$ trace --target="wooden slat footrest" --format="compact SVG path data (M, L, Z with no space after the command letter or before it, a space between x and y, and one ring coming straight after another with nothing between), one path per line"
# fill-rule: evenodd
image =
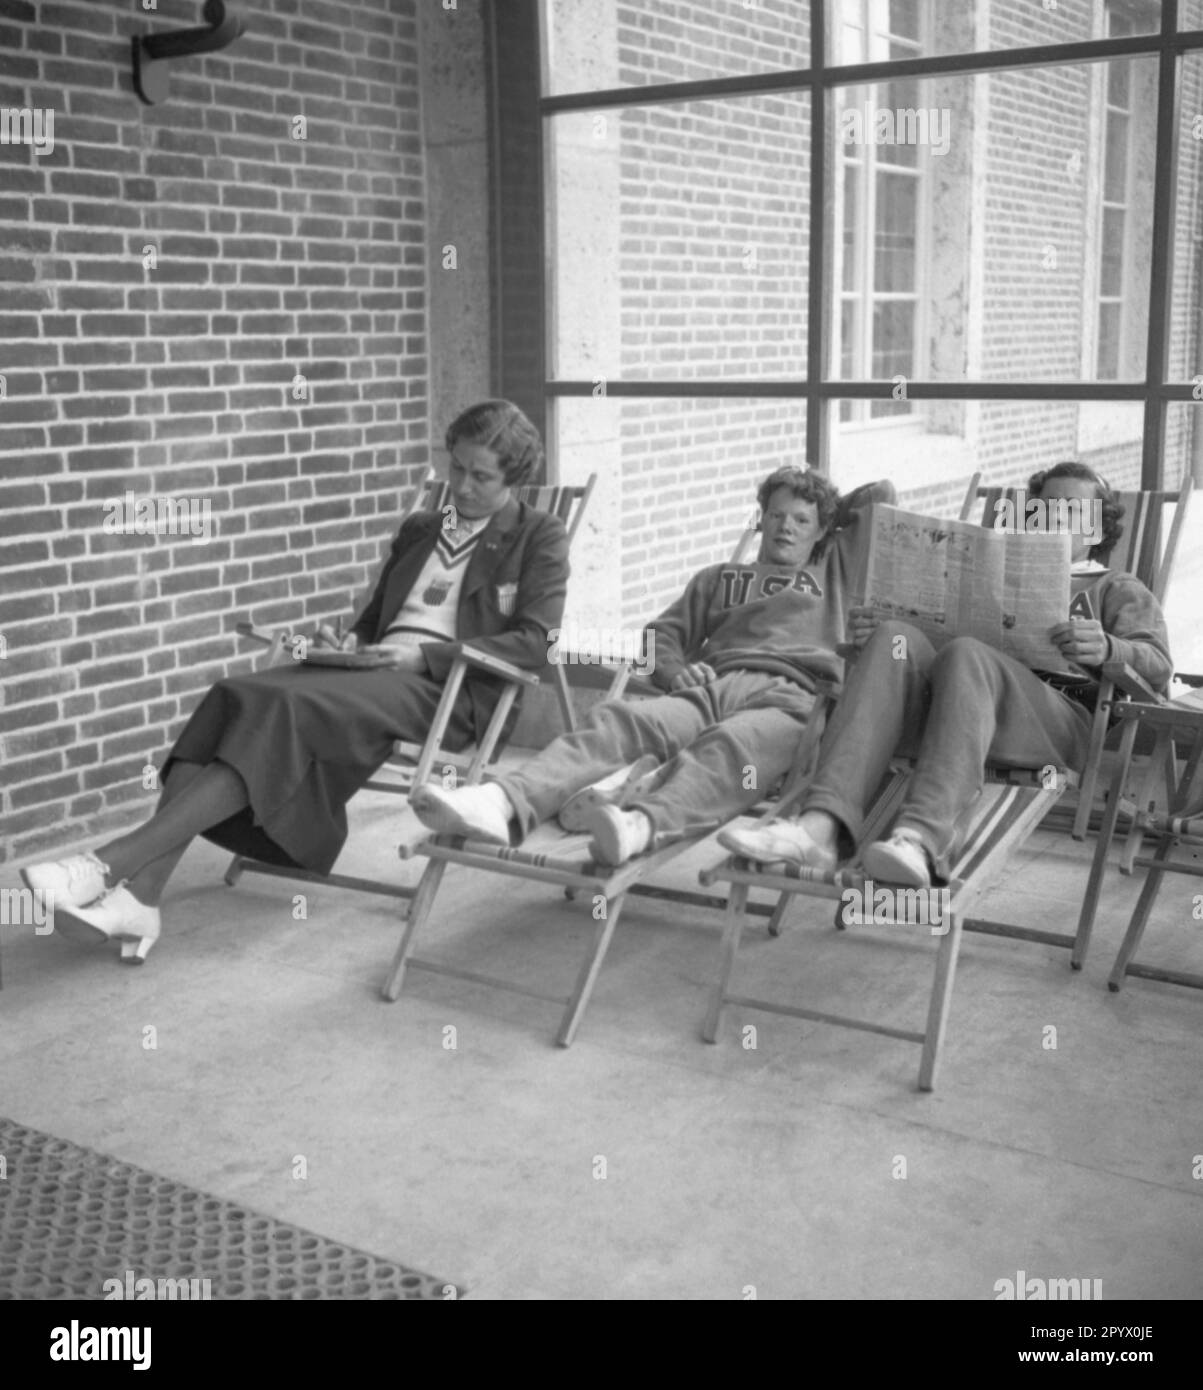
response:
M723 1005L733 1005L813 1021L817 1021L877 1034L922 1045L927 1040L924 1033L908 1030L834 1014L734 995L723 995Z
M998 922L986 919L971 919L964 922L963 927L966 931L1015 939L1062 948L1072 948L1075 943L1075 935L1047 932L1003 922Z
M414 887L399 885L389 885L376 881L348 875L334 874L322 875L305 870L270 864L243 858L240 864L240 872L261 874L274 877L312 882L325 886L340 887L405 900L412 899L415 893Z
M1203 975L1144 965L1131 961L1124 972L1126 977L1136 977L1180 985L1191 988L1203 989Z
M566 1005L569 1001L569 995L555 995L531 989L522 985L479 973L469 971L443 963L410 957L406 967L503 990L557 1005Z

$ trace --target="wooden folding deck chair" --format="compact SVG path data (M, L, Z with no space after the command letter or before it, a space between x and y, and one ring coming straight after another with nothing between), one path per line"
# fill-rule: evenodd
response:
M1177 491L1131 490L1117 493L1124 507L1123 532L1108 560L1114 570L1135 574L1164 606L1192 494L1193 480L1188 476ZM1077 794L1071 832L1074 839L1082 840L1101 822L1093 806L1103 749L1116 747L1117 739L1108 740L1113 704L1119 696L1105 669L1091 733L1090 754ZM960 513L962 520L971 520L979 502L981 525L989 527L996 525L1002 501L1016 504L1021 485L982 487L980 473L975 473L970 482ZM1130 873L1138 839L1130 833L1122 864L1123 871ZM1161 768L1151 763L1146 771L1145 786L1161 775Z
M573 1041L628 897L643 896L722 911L726 900L715 895L692 892L649 882L670 861L708 837L700 834L635 858L619 868L595 864L588 852L589 836L564 834L552 821L537 828L519 847L512 848L472 841L460 836L438 835L398 847L401 857L424 856L430 861L417 887L382 994L391 1003L399 997L408 969L413 968L517 992L564 1006L556 1041L566 1048ZM562 887L567 897L585 896L595 906L599 899L605 905L569 995L547 993L443 963L420 959L412 955L417 937L433 910L446 868L451 864ZM632 676L630 666L613 669L583 666L587 684L607 686L607 697L663 693L647 681ZM732 561L738 563L756 541L758 526L755 517L736 544ZM468 774L468 783L480 782L485 768L475 765ZM770 909L752 905L748 911L767 916Z
M397 740L387 767L399 769L398 780L368 779L365 788L406 796L426 781L437 763L441 776L451 769L466 782L478 779L485 766L496 756L504 729L519 693L541 683L541 674L522 669L470 646L463 647L452 665L428 735L422 745ZM470 668L484 669L504 681L504 688L482 739L470 753L448 754L441 748L456 701ZM223 881L233 887L244 872L311 881L404 900L414 897L413 887L336 873L324 874L267 863L236 854L229 865ZM581 523L597 477L592 473L584 485L556 487L537 485L515 489L517 500L558 517L566 526L570 547ZM428 468L405 519L418 512L439 511L450 502L449 482L435 477L433 468ZM290 659L290 633L274 633L240 623L237 631L271 647L271 663ZM545 669L555 686L559 707L567 729L574 728L573 708L564 666L550 663Z
M1134 816L1139 831L1158 837L1152 856L1136 857L1135 866L1146 870L1147 875L1108 981L1110 990L1117 993L1128 975L1203 989L1203 975L1148 965L1134 959L1167 872L1203 877L1203 690L1195 689L1176 700L1155 706L1129 704L1116 710L1124 728L1104 821L1097 842L1077 932L1084 945L1090 939L1105 873L1108 848L1122 808ZM1143 727L1155 734L1154 764L1168 763L1170 772L1162 805L1126 802L1124 790L1138 729ZM1185 759L1181 774L1177 774L1176 742Z
M927 1022L923 1032L894 1028L875 1021L825 1013L805 1007L729 994L728 989L748 908L748 891L755 886L779 895L769 923L770 934L777 935L791 899L798 894L840 900L848 887L864 892L866 879L859 861L865 845L886 837L905 796L910 761L897 759L869 808L864 829L851 860L828 874L802 869L786 874L770 873L740 856L731 856L699 874L703 887L722 882L731 884L721 962L703 1032L706 1041L715 1042L722 1008L729 1003L886 1035L923 1045L918 1084L926 1092L934 1088L946 1027L962 931L971 931L1071 949L1074 968L1080 968L1087 942L1080 931L1072 935L969 916L985 892L1067 789L1080 785L1079 775L1064 767L1021 770L987 765L983 791L966 815L962 845L951 868L946 905L948 928L937 949ZM839 691L826 681L819 688L827 703L813 712L799 746L795 766L779 804L769 812L767 820L781 819L801 803L815 764L828 710ZM1109 683L1136 699L1156 701L1155 693L1125 663L1109 663L1104 672ZM853 658L856 649L841 646L840 654ZM846 924L842 903L836 926Z

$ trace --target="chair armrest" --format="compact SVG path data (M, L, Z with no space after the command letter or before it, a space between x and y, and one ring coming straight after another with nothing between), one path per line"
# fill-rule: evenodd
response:
M466 645L461 648L455 660L462 661L519 684L534 686L540 683L538 674L520 668L499 658Z
M1132 697L1145 703L1156 704L1164 703L1163 699L1131 666L1124 662L1104 662L1101 669L1103 678L1114 683L1116 687Z
M242 636L267 645L272 645L283 636L289 636L290 634L263 628L249 622L239 622L235 629L238 635Z
M1193 688L1198 688L1203 687L1203 674L1175 672L1174 679Z

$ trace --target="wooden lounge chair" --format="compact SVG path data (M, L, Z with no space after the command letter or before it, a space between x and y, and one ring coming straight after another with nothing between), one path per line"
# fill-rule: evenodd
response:
M399 847L400 857L423 856L430 861L416 889L400 941L381 993L390 1003L399 997L408 970L412 968L514 991L564 1006L556 1041L567 1048L576 1033L628 897L646 896L702 908L723 910L726 899L650 882L665 865L707 837L699 834L634 859L619 868L598 865L589 857L589 836L565 834L554 821L543 824L516 849L478 842L457 836L437 835ZM572 990L568 995L546 993L450 965L414 957L416 938L432 914L446 869L450 864L561 887L568 897L586 896L596 912L598 902L604 905ZM579 669L590 683L607 685L607 698L663 694L650 683L632 675L629 666L612 671L586 666ZM757 542L758 525L754 519L736 545L732 561L739 562ZM484 769L478 765L468 774L468 783L481 781Z
M1132 704L1117 709L1123 732L1104 823L1097 844L1077 930L1084 949L1092 931L1106 867L1108 847L1122 809L1133 815L1140 831L1157 837L1153 854L1137 857L1134 865L1148 872L1108 982L1111 990L1117 993L1128 975L1203 989L1203 975L1148 965L1134 959L1167 872L1203 878L1203 690L1195 689L1178 699L1155 706ZM1156 804L1125 802L1124 788L1139 728L1151 731L1156 739L1152 763L1170 769L1160 810ZM1184 756L1180 775L1175 750Z
M1058 933L1012 923L978 919L970 915L1011 857L1068 789L1080 785L1077 773L1060 767L1029 771L987 766L984 789L967 814L962 845L952 866L946 903L948 927L937 949L927 1022L923 1031L901 1030L872 1020L825 1013L788 1002L754 999L728 992L752 886L780 894L770 920L770 934L779 935L784 914L795 895L841 900L846 889L865 891L866 878L858 862L865 845L887 836L904 798L911 765L907 759L897 759L868 811L865 826L851 861L827 874L806 870L776 875L736 855L701 872L702 885L731 884L721 961L703 1031L705 1040L715 1042L722 1008L730 1003L882 1034L923 1045L917 1085L926 1092L934 1088L946 1026L962 932L971 931L1071 949L1074 968L1080 968L1087 941L1080 934ZM831 683L823 684L826 706L813 712L797 751L796 768L778 805L769 812L768 820L784 818L802 802L817 755L828 710L839 692ZM1156 694L1124 663L1112 663L1104 670L1108 683L1133 698L1157 702ZM837 925L847 922L842 903ZM852 658L855 649L841 647L841 653Z
M468 782L476 780L499 750L502 734L515 702L523 690L540 684L544 673L554 682L560 711L568 729L574 727L571 697L563 665L549 663L542 674L526 670L465 645L452 665L428 735L421 745L398 740L386 767L399 771L396 780L373 778L364 784L367 788L407 796L427 779L436 765L440 775L452 774ZM450 755L441 748L456 700L470 668L486 670L504 681L504 688L482 739L469 753ZM334 873L324 875L235 855L223 879L231 887L247 872L291 879L300 879L401 899L411 899L415 890L409 886ZM514 490L519 501L559 517L565 523L570 545L578 530L597 478L594 473L583 486L528 486ZM428 469L406 518L418 512L437 511L449 503L449 484ZM243 623L238 631L270 646L271 662L290 659L289 634L270 633Z

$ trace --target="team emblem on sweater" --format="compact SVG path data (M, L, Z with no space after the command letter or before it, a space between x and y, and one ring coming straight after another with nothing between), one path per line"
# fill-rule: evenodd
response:
M1093 619L1095 616L1088 592L1084 591L1074 596L1070 603L1069 614L1070 618Z
M778 573L759 575L757 570L751 569L724 568L720 572L719 577L722 588L723 607L741 606L754 599L768 598L787 589L823 597L822 588L808 571L800 570L792 574ZM759 576L759 582L753 594L752 586Z

